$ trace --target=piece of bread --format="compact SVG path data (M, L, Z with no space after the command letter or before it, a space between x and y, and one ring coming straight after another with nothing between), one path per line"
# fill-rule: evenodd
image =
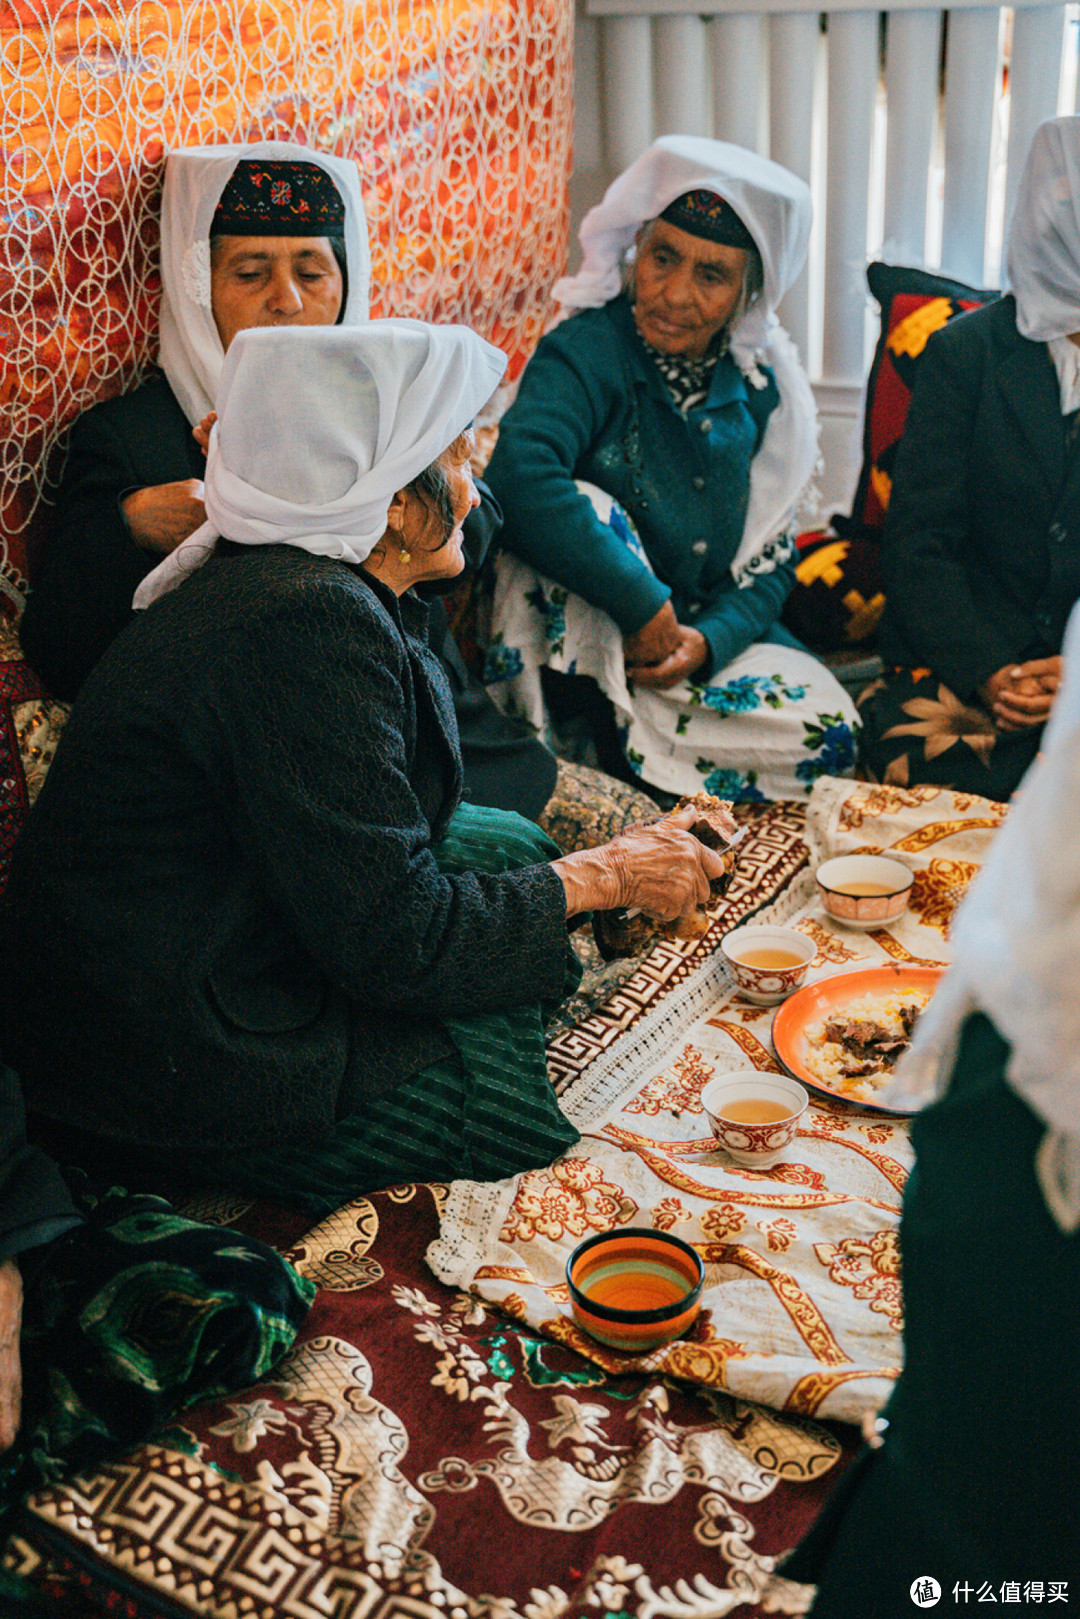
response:
M711 919L706 909L702 907L669 923L662 923L640 911L631 915L623 908L593 914L593 932L601 955L608 960L641 954L658 935L671 939L690 940L702 937L709 927ZM692 807L700 813L689 830L706 846L722 853L725 866L724 874L710 881L710 898L714 900L726 892L737 857L737 850L731 847L721 821L731 810L731 803L706 793L681 797L670 814Z

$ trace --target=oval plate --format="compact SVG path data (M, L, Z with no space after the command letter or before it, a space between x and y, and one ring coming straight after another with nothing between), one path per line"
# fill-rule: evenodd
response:
M777 1056L790 1075L810 1087L859 1109L909 1116L912 1110L896 1108L854 1097L815 1077L805 1065L804 1057L807 1041L807 1029L824 1017L843 1016L844 1007L865 995L885 993L902 988L925 989L932 994L945 971L944 967L884 964L879 966L831 976L805 985L779 1007L773 1022L772 1039Z

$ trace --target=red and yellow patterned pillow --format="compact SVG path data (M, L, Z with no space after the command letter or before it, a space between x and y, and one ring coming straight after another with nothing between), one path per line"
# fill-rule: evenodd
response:
M798 537L797 583L784 609L784 623L815 652L826 653L871 647L884 606L878 547L891 492L893 470L922 353L931 334L962 313L999 296L923 270L875 263L867 271L868 285L881 310L880 332L867 384L862 467L850 516L834 516L830 532L810 531Z
M863 465L849 522L875 534L880 532L888 506L895 458L903 432L920 358L930 336L957 316L997 298L996 292L971 288L961 283L921 270L876 263L869 266L867 277L870 290L881 310L881 328L868 380L863 440Z

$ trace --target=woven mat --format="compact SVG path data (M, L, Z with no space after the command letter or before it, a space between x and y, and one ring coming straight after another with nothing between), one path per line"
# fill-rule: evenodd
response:
M701 1107L700 1089L713 1076L745 1067L781 1071L770 1040L773 1009L752 1006L736 993L710 936L651 1008L644 993L632 998L619 1039L574 1042L572 1078L561 1099L585 1139L551 1166L498 1184L454 1183L429 1260L438 1275L615 1373L639 1366L784 1410L853 1421L884 1402L898 1373L902 1322L897 1231L903 1185L911 1159L907 1122L822 1098L813 1102L791 1151L766 1173L740 1169L715 1146ZM790 922L818 943L814 977L890 961L946 963L948 921L1003 818L1002 806L937 789L899 790L826 780L816 785L807 816L808 864L757 919ZM592 1342L571 1319L565 1279L567 1256L583 1236L621 1224L673 1229L698 1248L707 1266L703 1316L690 1336L642 1357L626 1357ZM820 859L858 850L897 852L917 872L909 909L891 928L865 933L834 927L824 917L811 871Z
M62 1611L84 1614L241 1616L356 1619L408 1612L410 1619L556 1619L625 1614L641 1619L701 1619L805 1612L809 1592L773 1576L774 1558L801 1538L856 1445L850 1430L774 1412L636 1367L615 1377L571 1347L511 1322L475 1296L439 1282L423 1262L451 1189L409 1187L358 1199L305 1235L303 1218L220 1195L191 1212L271 1239L320 1283L319 1297L297 1346L276 1377L240 1396L202 1406L128 1458L36 1496L8 1555ZM692 976L723 929L777 898L806 861L801 806L774 806L753 815L737 881L721 905L710 937L694 946L666 946L620 969L627 977L613 995L551 1039L552 1066L563 1087L571 1086Z

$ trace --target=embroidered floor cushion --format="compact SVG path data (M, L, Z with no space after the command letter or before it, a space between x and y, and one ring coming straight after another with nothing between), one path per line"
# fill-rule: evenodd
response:
M893 470L922 353L931 335L961 314L996 299L997 291L974 289L962 283L921 270L875 263L867 271L868 286L881 311L881 328L868 380L863 439L863 464L849 523L874 536L881 534L891 492Z

